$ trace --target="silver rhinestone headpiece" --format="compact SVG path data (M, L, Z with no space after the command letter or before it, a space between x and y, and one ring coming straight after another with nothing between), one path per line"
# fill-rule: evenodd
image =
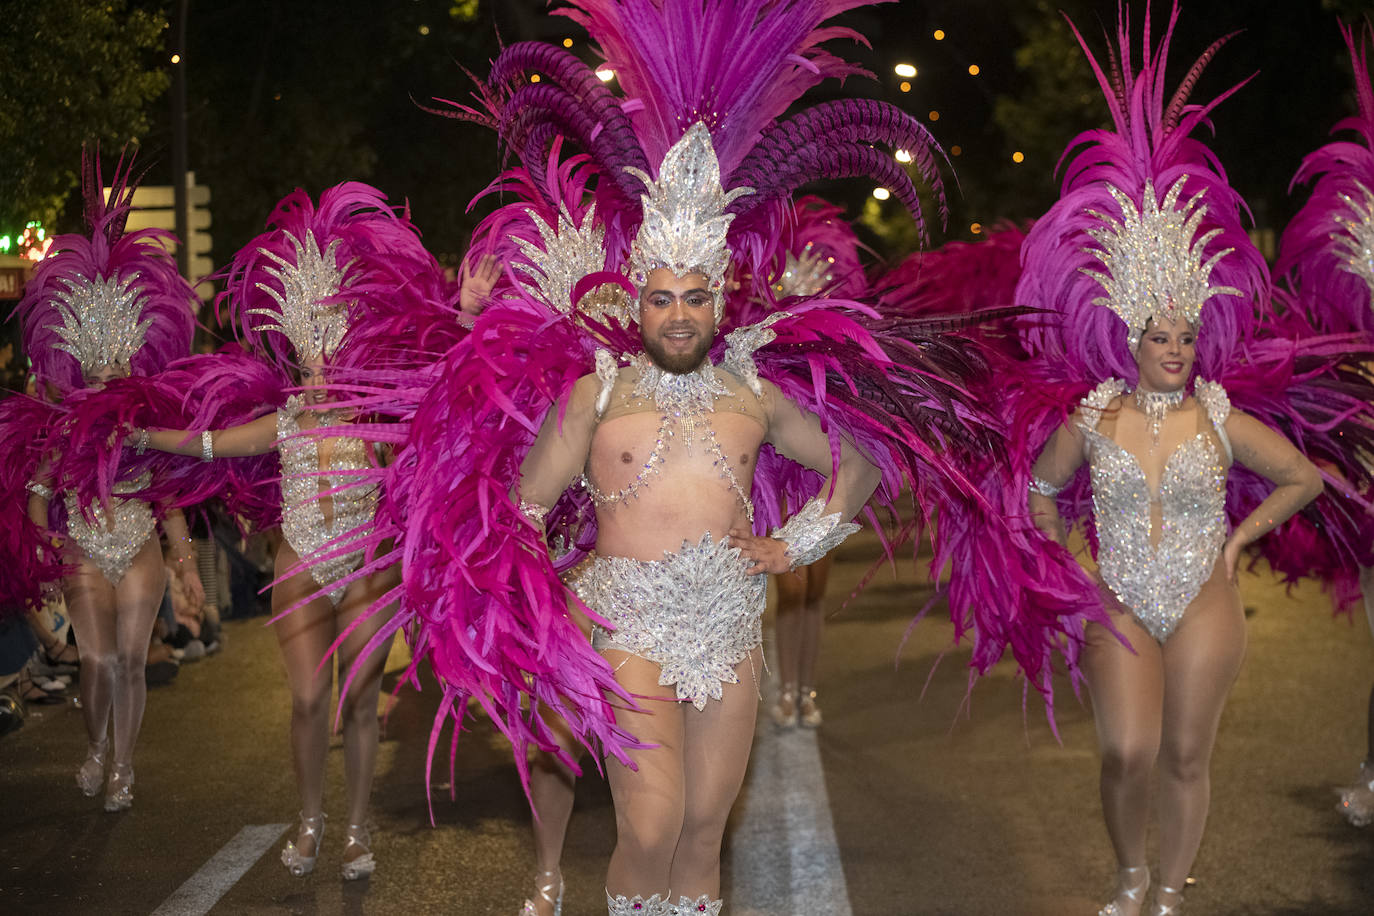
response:
M752 188L740 187L726 192L721 185L720 168L706 124L697 121L664 155L657 182L638 168L626 169L642 181L647 190L642 199L643 220L630 252L631 280L642 288L652 270L666 268L678 276L697 271L707 277L714 296L717 323L722 318L724 278L730 259L725 237L734 216L724 211L737 198L754 192Z
M1348 207L1348 213L1337 213L1334 218L1343 231L1332 234L1332 238L1337 255L1344 263L1342 269L1361 278L1368 285L1372 298L1374 294L1374 194L1360 182L1356 181L1356 186L1363 198L1359 201L1347 194L1340 195ZM1374 306L1374 297L1370 303Z
M130 271L105 278L80 276L60 280L64 289L54 295L54 305L63 323L54 329L62 340L55 346L77 358L84 375L105 366L116 366L128 370L133 356L144 343L146 332L153 321L152 317L140 320L146 294L138 284L138 271Z
M1184 174L1169 189L1161 203L1157 198L1151 179L1144 184L1143 209L1138 210L1128 194L1109 184L1107 189L1121 209L1121 220L1094 210L1087 211L1104 225L1100 228L1086 230L1102 249L1085 249L1100 261L1104 270L1082 269L1102 286L1107 294L1092 301L1109 308L1126 323L1131 352L1138 350L1142 332L1150 320L1186 320L1197 331L1203 306L1213 295L1243 295L1234 287L1210 287L1210 276L1217 263L1235 249L1223 249L1204 261L1205 246L1223 230L1219 228L1197 235L1208 208L1200 203L1202 191L1180 206L1179 199L1188 176Z
M279 266L263 268L265 272L280 284L280 288L260 281L256 286L276 301L278 309L262 308L250 309L249 314L262 315L275 320L258 323L257 331L278 331L286 336L294 348L297 361L303 362L331 357L347 331L348 303L337 301L337 296L346 286L347 263L341 267L337 264L337 250L342 240L334 239L322 253L311 230L307 230L303 241L290 233L286 236L295 251L294 263L264 248L258 251Z
M516 238L515 242L528 262L514 262L513 269L529 278L526 288L560 313L567 314L573 310L572 295L577 283L587 276L605 270L604 227L595 224L595 203L583 215L580 228L575 225L565 205L560 207L556 228L550 226L533 210L526 211L540 235L542 246L525 239ZM583 295L577 304L580 311L596 321L610 315L626 326L634 320L627 293L620 286L609 290L597 289Z

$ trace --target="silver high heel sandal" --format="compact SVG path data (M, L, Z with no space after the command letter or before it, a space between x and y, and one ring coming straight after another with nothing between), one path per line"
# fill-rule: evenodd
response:
M344 880L353 881L371 876L376 870L376 860L370 849L370 837L365 825L357 824L349 824L346 829L346 843L344 851L346 855L350 846L356 846L364 850L364 854L351 860L345 860L341 865L340 872Z
M1125 912L1117 902L1123 900L1142 905L1150 882L1149 868L1145 866L1120 868L1118 872L1118 889L1114 899L1099 910L1098 916L1124 916Z
M1157 888L1155 901L1147 916L1181 916L1183 909L1183 889L1161 885Z
M556 869L549 871L541 871L536 873L535 877L536 897L525 901L520 916L539 916L536 907L536 902L541 902L553 905L554 916L561 916L561 911L564 888L564 882L560 871Z
M799 694L799 702L798 709L800 726L814 730L821 725L823 720L821 711L816 703L817 695L816 689L806 686L801 686Z
M690 900L685 896L680 896L678 903L666 911L671 916L719 916L723 907L723 899L712 900L708 895L703 895L695 900Z
M777 727L789 729L797 725L797 716L798 691L796 685L783 685L780 690L775 704L769 712Z
M1339 809L1352 826L1363 827L1374 822L1374 761L1366 760L1361 764L1358 782L1354 785L1339 789L1340 799Z
M296 845L294 840L289 841L283 849L280 858L282 863L294 877L304 877L312 872L318 857L323 835L325 815L322 813L313 817L307 817L302 813L300 817L300 829L297 835L298 840L305 836L314 838L314 855L304 856Z
M105 757L108 746L108 739L97 742L88 743L88 756L76 773L76 783L86 797L93 797L99 794L105 775Z
M109 777L104 805L104 810L108 812L120 812L128 809L132 806L133 798L132 787L134 783L134 773L132 765L114 764Z

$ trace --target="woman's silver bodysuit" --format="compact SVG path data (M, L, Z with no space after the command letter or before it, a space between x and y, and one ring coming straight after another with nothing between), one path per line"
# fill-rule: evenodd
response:
M150 475L146 472L135 480L114 484L113 493L117 495L109 501L114 525L108 524L111 516L98 502L90 505L91 522L83 515L74 494L66 493L67 533L100 570L111 584L117 585L127 572L136 556L157 526L150 504L142 500L117 497L145 489L150 484Z
M350 541L366 536L374 519L378 493L375 485L361 483L361 471L370 467L363 440L353 437L330 437L332 444L330 466L324 469L319 466L319 437L301 434L299 418L304 409L300 397L293 397L277 412L278 446L282 469L282 533L299 558L305 559L329 542L347 535ZM357 550L309 563L310 574L319 585L326 587L344 578L358 568L364 551ZM321 505L322 490L333 503L333 523L326 523ZM331 590L329 597L336 606L342 599L346 586ZM320 426L328 426L333 422L327 412L320 412Z
M1099 549L1098 564L1103 580L1132 615L1160 642L1166 640L1211 574L1227 537L1225 502L1227 470L1231 457L1224 426L1230 410L1229 399L1221 385L1198 380L1194 391L1226 453L1224 461L1208 432L1200 432L1179 446L1166 461L1158 494L1151 494L1144 471L1135 456L1096 430L1104 409L1125 391L1125 382L1115 379L1103 383L1083 401L1080 428L1085 432ZM1152 506L1159 503L1160 537L1157 546L1151 546Z

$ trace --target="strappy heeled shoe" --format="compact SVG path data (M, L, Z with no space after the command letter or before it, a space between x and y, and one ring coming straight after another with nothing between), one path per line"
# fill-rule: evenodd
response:
M822 723L823 717L816 701L817 693L814 688L804 686L800 687L800 696L798 708L799 722L802 727L813 729L818 728Z
M349 847L355 846L363 850L363 854L350 860L346 858L341 865L340 870L342 878L349 881L357 880L368 877L373 874L376 868L376 860L370 849L370 837L365 825L349 824L346 829L346 843L343 854L348 855Z
M109 776L103 810L110 812L119 812L129 809L133 803L133 797L134 771L132 765L115 763L112 768Z
M1374 761L1366 760L1361 765L1357 784L1339 789L1340 799L1339 810L1353 826L1364 827L1374 822Z
M97 742L88 743L88 756L76 773L76 783L86 797L94 797L100 792L105 776L105 757L108 746L108 739Z
M1099 910L1098 916L1125 916L1132 911L1123 908L1123 902L1137 905L1133 911L1138 913L1143 902L1150 882L1149 868L1146 866L1120 868L1118 872L1118 889L1114 899Z
M554 916L561 916L561 909L564 890L564 882L560 870L538 871L535 876L536 895L534 899L527 899L521 911L520 916L538 916L536 902L552 904Z
M1148 912L1148 916L1181 916L1183 909L1183 889L1160 885L1156 891L1155 902Z
M783 685L779 692L777 700L770 712L771 717L777 726L781 728L793 728L797 723L797 714L798 692L796 685Z
M318 857L323 835L325 815L321 813L312 817L306 817L302 812L300 816L300 827L296 839L311 837L314 841L314 854L306 856L301 853L294 840L288 841L281 854L281 862L294 877L304 877L312 872Z

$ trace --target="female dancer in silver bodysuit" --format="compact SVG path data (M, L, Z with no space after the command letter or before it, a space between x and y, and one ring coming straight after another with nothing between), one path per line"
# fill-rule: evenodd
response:
M334 550L332 544L360 544L371 535L377 503L376 462L360 439L339 432L351 422L348 411L327 408L335 353L350 323L385 309L403 309L401 287L415 292L444 286L437 266L408 223L387 207L380 193L361 184L345 184L324 192L316 209L301 191L284 200L270 222L274 229L248 246L236 261L229 280L236 314L268 358L303 390L274 411L250 422L213 431L151 430L145 436L152 448L206 458L260 455L275 450L281 461L281 542L275 557L274 623L292 695L291 746L302 806L300 828L281 854L282 863L296 876L308 875L315 866L324 832L323 794L334 672L323 664L331 650L337 654L342 686L345 672L353 679L340 700L349 814L340 874L348 881L368 876L376 867L365 822L378 745L377 699L391 637L378 637L392 612L368 610L399 582L396 568L372 568L364 575L355 575L365 561L363 548ZM495 262L485 259L471 275L464 269L463 306L478 311L496 276Z
M39 264L19 309L24 325L25 348L33 363L39 389L60 406L53 413L56 431L47 441L63 443L46 454L29 484L28 518L53 538L42 550L56 547L66 571L60 583L81 647L80 696L90 746L75 779L86 796L97 796L105 779L110 727L115 745L103 802L107 812L127 809L133 802L133 756L146 702L145 666L150 639L166 580L154 506L134 495L149 485L148 472L137 474L123 458L107 497L83 505L75 490L88 485L58 471L70 442L64 426L91 392L128 375L150 375L189 351L194 323L195 294L178 274L163 233L153 230L123 232L132 190L126 186L127 171L117 170L107 205L100 195L103 183L93 160L86 163L85 186L91 234L58 236L51 255ZM182 513L170 510L160 520L177 562L176 570L194 600L204 598ZM60 497L65 509L65 525L50 526L51 501ZM26 442L41 438L38 430L22 430Z
M1141 912L1150 880L1145 854L1151 774L1158 766L1160 873L1151 915L1180 913L1184 883L1200 844L1209 804L1209 761L1224 703L1244 656L1247 634L1235 577L1241 550L1317 497L1323 484L1316 468L1287 440L1248 414L1232 409L1224 388L1212 381L1234 363L1232 345L1268 292L1265 267L1239 222L1240 204L1206 149L1186 138L1207 108L1157 110L1160 94L1139 89L1160 79L1164 55L1145 48L1142 74L1125 74L1119 96L1102 76L1117 127L1079 136L1061 200L1027 237L1017 301L1058 311L1063 321L1029 342L1048 376L1099 382L1052 435L1035 464L1029 504L1042 530L1061 545L1068 541L1056 497L1086 463L1098 544L1096 576L1114 630L1088 623L1081 663L1090 690L1102 759L1100 788L1106 823L1120 869L1117 893L1102 916L1133 916ZM1228 531L1227 480L1238 464L1275 484L1258 505Z

